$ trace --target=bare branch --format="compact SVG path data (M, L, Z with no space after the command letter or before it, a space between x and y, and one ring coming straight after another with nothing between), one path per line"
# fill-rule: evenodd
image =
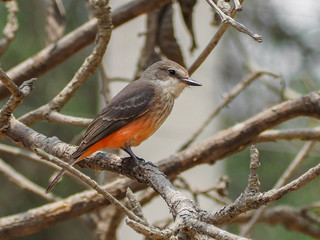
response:
M54 44L47 47L32 57L19 64L8 72L9 75L17 85L21 85L22 82L33 77L38 77L72 56L80 50L94 41L98 27L97 19L92 19L58 41ZM171 0L134 0L114 10L111 14L112 22L114 28L118 27L128 21L142 14L153 10L169 2ZM0 101L9 95L4 87L0 85Z
M224 101L217 106L207 119L202 125L191 137L191 138L182 145L179 150L180 151L185 149L193 143L196 139L204 130L209 124L220 112L223 108L229 105L231 101L237 97L242 91L254 81L258 79L263 75L268 75L272 76L276 78L280 78L280 76L271 72L263 71L252 72L249 76L247 76L238 83L230 92L223 94Z
M20 88L15 85L2 69L1 67L0 69L0 79L10 91L12 95L8 101L3 107L0 111L0 128L2 128L6 126L7 125L13 111L17 108L24 98L28 96L32 90L33 88L33 84L36 79L32 79L25 82L24 83L24 84L20 86Z
M134 221L130 219L126 219L126 224L139 233L143 234L145 236L155 240L158 239L169 239L170 236L173 235L173 232L167 229L165 230L161 230L153 227L149 227L145 225L138 222L134 222Z
M21 157L27 159L45 166L55 170L62 170L58 166L42 159L32 152L19 148L3 144L0 144L0 152L4 152L13 156ZM76 177L68 172L67 171L66 176L73 178L73 180L78 180Z
M193 219L188 219L187 224L187 226L195 232L199 234L199 233L217 240L247 240L247 238L241 237L218 228L216 226L202 222L197 221Z
M303 128L299 129L279 130L268 130L262 133L257 137L256 142L270 142L280 140L292 140L296 139L305 140L320 140L320 128L316 128L310 129L306 128Z
M312 149L316 142L307 142L300 151L296 157L291 163L284 173L283 174L279 179L273 188L276 189L282 187L293 175L293 174L300 165L305 159L308 155L309 153ZM240 235L248 237L254 226L257 222L267 207L268 206L263 206L257 210L254 215L249 222L245 225L243 229L241 230Z
M8 76L2 68L0 66L0 79L1 81L10 92L12 95L17 97L21 95L20 89L19 88Z
M127 216L134 220L138 222L141 220L128 209L119 201L108 192L102 188L93 180L89 177L79 171L72 166L54 157L47 154L47 153L40 149L34 149L36 153L40 156L53 163L68 171L80 179L100 194L106 199L123 211L123 212L127 214Z
M61 38L65 29L66 21L66 15L65 10L63 4L61 0L51 0L47 2L47 9L46 24L45 28L46 32L46 45L48 45L54 43Z
M256 174L256 169L260 167L261 165L261 163L259 161L259 151L252 145L250 148L250 172L248 181L248 185L244 193L249 195L252 194L256 194L260 193L260 186L259 177L257 173Z
M109 204L110 203L94 190L89 191L85 191L79 194L66 198L61 201L44 205L44 206L32 209L25 213L17 214L0 219L0 238L14 238L20 236L22 236L36 232L57 222L57 215L63 216L60 220L67 220L101 207ZM124 192L118 191L118 189L121 185L125 189L129 187L135 191L137 190L137 185L134 186L132 181L128 181L128 179L120 179L105 186L105 189L119 199L124 197L125 190ZM51 221L47 220L51 219Z
M59 124L75 126L82 127L87 127L90 123L93 120L91 119L84 118L69 116L65 115L55 111L53 111L44 117L50 122L57 123Z
M95 71L101 62L107 47L109 41L111 36L112 26L110 13L110 9L108 7L104 7L106 8L100 11L96 9L95 14L98 20L98 30L96 42L95 46L92 52L85 60L70 82L65 86L63 90L54 97L50 102L43 106L26 114L20 118L20 121L28 125L30 125L42 119L53 111L60 111L63 106L70 100L73 95L82 85Z
M192 75L205 60L209 55L218 43L226 30L228 28L229 24L225 23L221 24L221 25L216 33L210 41L205 48L194 62L188 69L189 74ZM235 15L237 11L233 10L230 15L230 17L226 15L223 13L231 23L235 28L236 26L238 31L244 31L243 28L245 26L241 25L235 26L233 18ZM257 39L259 42L259 35L255 35L253 34L254 39ZM245 0L240 0L239 3L241 3Z
M319 228L320 222L314 221L314 219L310 219L306 214L305 216L304 208L295 208L288 206L277 206L275 207L266 209L266 210L259 219L259 223L265 223L271 225L280 225L292 231L298 232L306 235L316 239L320 239L320 230ZM239 224L248 222L252 216L252 212L247 212L249 213L243 214L230 223L235 224L239 223Z
M167 175L177 174L196 165L209 162L213 163L219 159L223 158L241 150L256 141L258 135L265 130L273 127L283 122L298 116L308 116L320 118L320 97L318 92L314 92L297 99L290 100L274 106L247 120L221 132L206 140L200 142L179 153L174 154L162 163ZM6 134L17 142L21 142L27 149L39 148L43 149L50 154L58 157L58 158L67 160L75 149L63 143L56 138L48 138L36 132L22 124L18 120L12 119L8 128ZM111 164L116 159L114 155L103 155L106 161L110 164L106 164L102 157L97 155L96 157L90 157L80 163L81 166L90 167L94 169L113 169L113 171L120 171L117 166Z
M22 175L16 171L10 166L7 164L1 159L0 160L0 173L1 173L12 182L21 188L31 192L44 199L51 202L55 201L60 200L60 199L52 194L51 193L47 195L44 193L45 189L32 182L27 178Z
M101 88L100 92L103 98L105 103L109 103L112 97L111 94L110 89L110 85L111 79L108 77L105 66L101 65L100 65L99 69L99 73L101 84Z
M265 130L283 122L298 116L310 116L320 118L320 92L314 92L297 99L290 100L274 106L255 116L247 120L221 132L212 137L202 141L195 145L179 153L175 154L160 162L159 166L165 173L168 177L173 177L182 172L197 165L210 162L213 163L218 160L226 157L244 148L250 144L254 143L258 135ZM6 134L17 142L22 143L25 147L30 149L37 148L43 149L47 152L62 159L67 160L74 149L70 146L60 141L56 138L48 138L25 126L15 119L11 119L9 128L7 130ZM46 205L47 213L51 216L46 216L42 222L41 226L49 226L58 222L89 211L106 203L98 197L88 197L84 195L82 200L80 199L76 200L71 197L62 204L71 201L66 210L59 208L59 212L55 212L59 204L50 207ZM105 169L136 178L136 173L142 173L142 170L134 173L126 161L115 155L109 155L98 153L79 163L79 165L101 170ZM263 194L264 198L258 197L256 206L272 201L302 186L316 177L316 173L320 170L320 166L311 170L301 177L305 180L299 179L299 183L293 182L283 188L273 191L268 194ZM13 230L19 228L22 233L25 231L31 232L36 230L36 219L25 218L22 213L22 219L16 221L15 228L11 226L7 225L0 228L8 234L15 234ZM229 205L222 213L218 213L213 216L214 223L222 224L231 220L236 217L238 209L231 210L233 205ZM113 195L118 198L123 197L123 192L129 186L134 191L146 187L132 181L127 181L125 187L122 183L115 187L111 192L115 191ZM26 220L30 224L35 224L35 227L26 230L24 223ZM156 186L155 178L150 177L148 181ZM34 210L34 214L39 214L41 207ZM246 205L241 208L245 211L251 208ZM163 192L161 196L167 196ZM4 222L10 224L10 220ZM3 232L0 229L0 237ZM164 183L159 181L160 186ZM39 219L43 219L42 217L38 215ZM186 198L187 203L190 200ZM174 209L178 212L179 209Z
M3 32L4 38L0 40L0 57L4 53L10 44L14 39L19 25L18 23L16 14L17 14L19 10L18 7L17 3L15 0L11 0L13 1L10 1L5 4L8 11L7 23L4 28Z
M5 115L7 116L13 113L14 109L17 108L24 98L25 98L30 94L33 89L33 85L36 80L37 79L30 79L32 80L25 81L24 84L19 87L19 94L17 95L13 95L4 106L1 110L0 114L1 116L1 117Z
M304 186L316 178L317 178L320 173L320 163L316 167L311 168L297 179L280 188L271 190L262 194L262 193L251 195L241 194L235 202L225 207L219 211L213 213L205 214L202 219L206 222L220 225L230 221L230 220L243 213L249 210L256 209L261 206L265 205L282 197L287 194L300 188Z
M240 0L233 0L235 5L235 9L238 11L242 11L242 6L239 1Z
M101 240L117 240L117 236L116 236L118 228L122 221L124 215L121 210L120 210L114 206L110 205L98 211L98 216L94 217L94 220L96 225L94 231L95 235L97 236L96 239Z
M133 213L137 216L142 220L145 222L147 222L147 221L143 213L141 205L134 195L130 188L128 188L126 193L127 201L128 199L128 204Z

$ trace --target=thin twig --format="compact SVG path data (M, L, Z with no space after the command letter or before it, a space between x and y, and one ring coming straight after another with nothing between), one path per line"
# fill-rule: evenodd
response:
M216 212L212 212L207 214L202 217L203 221L214 224L220 225L230 221L234 219L241 214L253 209L256 209L262 206L272 202L278 199L291 192L296 191L312 181L319 176L320 172L320 163L308 170L303 174L301 176L280 188L275 188L263 193L252 195L241 194L233 203L228 205L224 207L220 210Z
M2 173L7 179L21 188L31 192L50 202L56 201L61 199L51 194L52 193L46 195L44 192L46 190L31 181L15 170L1 159L0 160L0 173Z
M205 236L209 236L214 239L217 240L248 240L247 238L239 236L221 229L213 225L198 221L194 219L187 220L186 224L189 228L191 230L196 234L202 234Z
M9 154L13 156L24 158L40 164L55 170L61 170L61 168L54 164L44 160L38 157L35 153L19 148L3 144L0 144L0 152L3 152ZM67 171L66 176L70 177L80 183L82 181L80 181L73 175L68 172Z
M17 30L19 25L17 18L17 14L19 10L17 3L15 0L11 0L13 1L10 1L5 4L8 12L7 21L7 23L4 28L3 33L4 38L0 40L0 57L4 53L10 44L14 39L16 35Z
M6 126L7 125L14 110L19 106L23 99L29 95L33 89L33 84L36 79L32 79L24 82L21 86L17 88L17 87L5 73L0 67L0 79L8 88L12 93L12 95L10 98L0 111L0 128L2 128Z
M75 54L79 51L93 42L96 35L98 26L96 17L68 34L58 41L55 45L51 45L43 49L32 57L22 62L10 70L8 73L17 85L19 85L27 79L40 76ZM116 28L129 21L145 13L153 10L171 1L169 0L132 0L113 10L111 15L114 28ZM2 100L9 95L1 83L0 86L0 100Z
M102 96L104 99L104 103L106 103L110 102L111 98L110 84L111 80L108 76L106 72L106 70L105 66L101 65L100 65L99 69L99 73L101 84L101 88L100 92Z
M99 23L97 36L96 43L92 52L84 61L82 65L79 69L75 74L71 81L65 86L63 90L58 93L50 102L45 105L26 114L19 119L22 122L28 125L32 124L43 119L47 115L53 111L60 111L64 106L72 97L74 94L82 85L95 71L101 62L107 47L109 41L111 36L112 24L110 14L110 9L107 5L106 7L96 8L95 11L95 15L98 19L98 23Z
M7 145L3 144L0 144L0 152L3 152L12 155L12 156L25 158L32 161L42 164L43 164L53 169L57 170L61 169L60 168L53 164L49 162L45 161L40 158L35 154L34 153L24 149Z
M240 0L233 0L235 7L236 10L238 11L242 11L242 6L239 1Z
M0 80L10 92L12 95L17 97L20 96L21 93L19 88L9 77L1 67L0 68Z
M258 149L254 146L252 145L250 148L250 171L248 181L248 185L245 191L245 194L250 195L254 194L255 195L260 193L260 186L259 177L256 171L261 165L260 161L259 160L259 153Z
M74 175L85 183L100 194L107 200L116 206L120 210L122 211L128 216L130 224L128 224L136 230L142 231L143 230L147 232L152 229L153 234L159 234L163 235L162 231L155 228L143 219L136 215L118 200L114 197L108 192L98 185L99 184L89 177L79 171L69 164L62 161L55 157L48 154L44 151L35 147L34 152L43 158L55 164L68 171Z
M64 162L55 157L48 154L42 150L35 147L34 152L41 157L59 166L64 169L65 169L74 175L93 189L95 190L105 198L113 204L124 212L127 216L135 221L139 222L141 220L136 216L119 201L115 198L109 193L102 188L92 179L79 171L72 166L67 163Z
M86 127L91 123L92 119L77 117L70 116L62 114L56 111L53 111L44 117L50 122L66 125L82 127Z
M200 54L198 57L188 69L189 74L192 75L199 67L205 60L216 46L220 40L227 28L228 28L229 24L225 23L224 23L222 24L221 24L218 30L204 49ZM233 10L230 15L230 18L233 18L237 12L236 10ZM239 3L243 3L244 0L240 0Z
M306 158L312 149L316 142L314 141L310 141L306 143L305 144L299 152L296 157L291 163L283 174L274 186L273 189L276 189L281 187L286 183L287 183L289 179L293 176L293 174L300 165ZM263 213L266 210L267 206L265 205L258 209L250 220L243 228L240 233L241 236L245 236L248 237L254 226L256 224Z
M320 239L320 222L317 216L313 215L310 219L309 216L305 215L303 208L299 208L290 206L282 205L278 205L280 206L271 207L267 209L259 219L259 223L263 223L268 224L272 226L278 225L287 229L291 231L307 235L313 239ZM242 224L246 223L250 220L253 215L253 212L249 212L236 218L231 224ZM312 203L310 206L314 205Z
M257 139L255 141L256 143L261 142L270 142L280 140L294 140L298 139L303 140L320 140L320 128L310 128L312 129L306 128L297 128L299 129L279 130L268 130L258 135Z

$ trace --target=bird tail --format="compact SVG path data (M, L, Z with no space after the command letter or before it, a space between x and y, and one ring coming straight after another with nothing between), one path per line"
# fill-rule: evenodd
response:
M86 157L92 153L90 153L86 152L86 148L83 149L82 145L80 143L80 145L77 149L71 156L69 161L68 164L73 165L80 161ZM49 185L46 190L46 194L50 192L58 182L65 173L67 169L63 168L62 169L52 181Z
M52 181L49 185L46 190L46 194L48 194L54 187L65 173L67 169L63 168L62 169ZM80 158L75 158L71 157L70 162L69 160L68 164L73 165L82 159Z
M59 173L53 180L49 185L46 190L46 194L48 194L58 182L62 176L63 176L66 171L66 169L62 169Z

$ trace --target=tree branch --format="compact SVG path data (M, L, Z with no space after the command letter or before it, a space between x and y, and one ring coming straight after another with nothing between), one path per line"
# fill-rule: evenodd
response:
M97 19L92 19L75 30L62 38L54 44L48 46L32 57L26 60L8 71L8 74L17 85L21 85L26 80L34 77L38 77L53 68L73 55L94 41L98 28L98 24ZM140 15L153 10L169 2L171 0L134 0L114 10L111 14L112 22L114 28L118 27L128 21ZM8 91L0 83L0 101L9 95Z
M271 225L280 225L290 230L301 233L316 239L320 239L320 223L312 220L307 217L304 212L304 208L295 208L288 206L275 206L277 207L270 208L265 211L259 219L259 223L265 223ZM244 215L241 215L237 218L230 223L232 224L237 224L247 223L252 217L253 213L249 212Z
M30 181L30 180L19 173L1 159L0 160L0 173L2 173L7 179L15 184L21 188L31 192L37 195L46 200L51 202L56 201L61 199L57 197L50 193L49 195L45 194L45 189Z
M310 128L312 129L306 128L297 128L299 129L279 130L268 130L264 132L261 133L256 140L256 142L270 142L280 140L292 140L296 139L305 140L313 140L315 141L320 140L320 128Z
M223 97L224 101L217 106L198 130L192 135L190 139L183 144L179 150L179 151L183 150L192 144L196 139L204 130L209 124L220 112L223 108L229 105L231 101L235 99L240 93L254 81L258 79L263 75L268 75L272 76L276 78L280 78L280 76L275 74L271 72L263 71L255 71L257 72L253 72L247 76L243 79L227 93L223 94Z
M297 155L296 157L291 163L287 169L279 179L273 188L276 189L282 187L293 175L295 171L306 158L312 149L316 142L312 141L310 143L310 141L305 144ZM265 210L266 210L267 206L263 206L257 210L251 220L242 229L240 233L241 236L245 236L248 237L252 230L254 226L261 216Z
M254 142L259 134L265 130L292 118L300 116L310 116L320 118L320 99L319 92L312 92L312 93L293 100L287 101L274 106L239 124L223 131L208 139L204 140L197 144L179 153L175 154L164 160L159 162L159 167L167 176L172 177L194 166L205 163L213 163L218 160L226 157L241 150ZM0 236L5 232L8 234L16 234L18 228L22 233L26 231L31 232L36 231L41 227L36 225L41 218L42 226L49 226L63 220L66 220L92 210L106 203L98 196L91 192L85 192L68 198L62 202L58 202L53 205L46 205L35 209L32 216L37 218L28 218L23 214L14 215L17 220L15 226L10 226L11 217L4 218L3 224L0 229ZM74 148L60 141L56 138L48 138L27 127L16 120L12 119L6 133L9 137L29 149L38 148L44 149L48 153L66 161L74 150ZM82 161L79 165L101 170L110 170L124 175L142 180L127 162L116 155L98 153ZM264 194L265 198L260 197L256 200L260 204L272 201L296 189L314 178L320 167L317 167L312 169L299 179L300 183L294 182L274 192L268 194ZM133 192L146 186L129 180L117 180L125 182L107 191L116 193L112 195L119 199L124 197L123 193L129 185ZM161 192L158 187L163 186L163 182L159 181L158 177L164 176L159 173L148 177L148 183L153 185L156 190ZM224 211L219 215L214 216L214 223L221 224L231 220L233 215L229 215ZM61 209L61 204L65 204L65 201L69 202L67 209ZM173 197L168 204L171 209L174 204ZM190 201L187 197L181 202L186 202ZM40 209L47 208L45 213ZM243 206L245 211L249 207ZM166 197L165 192L161 196ZM77 199L80 196L85 199ZM176 208L175 214L179 212ZM143 172L139 170L138 173Z
M11 93L12 95L5 105L4 105L0 111L0 128L2 128L6 126L13 112L20 104L24 98L28 96L33 89L33 84L36 79L32 79L25 82L24 83L24 84L19 87L12 82L12 81L3 70L4 69L0 68L0 80L6 87Z
M10 1L5 4L8 11L7 23L4 28L3 33L3 39L0 39L0 55L1 57L10 44L14 39L16 35L16 31L18 30L19 23L18 25L17 14L19 9L18 8L17 2L15 0L11 0L13 1Z
M320 173L320 164L319 164L312 168L311 168L297 179L280 188L271 190L263 193L259 193L251 195L246 194L242 194L231 204L216 212L211 213L203 215L203 221L217 225L220 225L230 221L241 214L250 210L259 208L260 206L265 205L271 202L279 199L285 195L300 188L304 186L316 178L317 178Z

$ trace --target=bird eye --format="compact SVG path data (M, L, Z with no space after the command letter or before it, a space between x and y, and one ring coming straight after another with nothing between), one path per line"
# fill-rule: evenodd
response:
M175 70L171 69L168 70L168 71L170 75L174 76L176 74Z

